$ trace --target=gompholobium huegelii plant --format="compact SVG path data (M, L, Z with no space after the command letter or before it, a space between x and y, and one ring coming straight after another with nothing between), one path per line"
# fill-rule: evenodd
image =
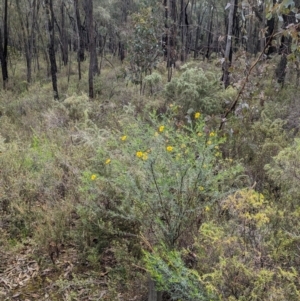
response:
M119 199L117 213L135 219L141 226L144 235L154 244L160 241L172 248L181 243L193 240L193 236L199 229L203 213L208 210L217 199L232 187L236 174L240 172L240 168L233 167L230 161L222 160L220 145L224 142L224 138L220 138L216 131L208 130L203 117L200 112L194 112L187 116L188 123L184 124L177 121L172 105L169 113L163 116L152 114L147 122L137 119L132 119L130 123L122 124L123 131L111 134L99 152L99 159L103 163L105 171L100 176L99 181L104 189L113 190Z
M144 251L144 264L151 278L158 286L157 277L161 278L161 283L166 283L166 287L156 287L170 292L179 289L183 293L172 297L189 295L191 299L198 294L188 292L195 289L194 282L198 273L193 274L188 285L182 282L185 277L177 277L182 272L188 272L183 262L175 269L159 270L156 274L152 273L161 262L175 261L171 254L180 255L188 245L192 245L201 225L214 209L218 201L237 188L236 179L242 168L228 159L223 159L221 149L225 139L207 125L201 112L192 112L190 109L185 122L178 119L178 106L172 104L165 115L150 114L147 119L143 120L129 116L122 116L119 121L119 131L107 131L98 152L98 156L94 164L94 169L83 174L83 185L88 199L85 208L87 220L93 220L93 229L88 230L94 234L99 233L102 240L109 244L108 240L117 241L125 241L129 251L137 244L140 249L139 234L152 248L157 250L153 256L148 251ZM202 290L207 284L199 284ZM173 278L168 278L171 272ZM170 254L170 258L165 257Z

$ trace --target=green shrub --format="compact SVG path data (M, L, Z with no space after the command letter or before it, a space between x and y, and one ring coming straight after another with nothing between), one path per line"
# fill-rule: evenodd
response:
M111 132L99 150L98 160L103 163L103 169L99 175L98 183L111 202L118 202L117 210L119 215L128 220L136 220L145 233L151 228L154 240L162 240L167 246L174 246L181 239L191 238L193 231L197 231L197 221L204 210L232 187L236 176L241 170L228 162L222 160L219 145L225 141L213 131L207 133L204 119L198 111L190 117L190 123L186 126L178 127L171 114L158 119L154 114L150 116L151 122L147 124L139 119L133 120L131 117L131 123L124 124L122 133Z
M174 101L183 107L183 112L186 112L188 109L193 108L196 110L200 110L204 114L217 114L221 112L222 104L218 95L222 90L220 85L219 76L211 72L205 72L200 68L192 68L185 71L177 78L173 78L170 83L166 84L165 89L165 93L168 101Z
M145 252L144 260L146 268L155 283L157 290L167 292L173 300L180 300L191 301L195 300L204 301L210 301L214 300L213 296L209 296L206 290L204 282L196 271L186 267L181 257L180 253L174 250L168 250L164 245L160 249L152 250L152 252Z

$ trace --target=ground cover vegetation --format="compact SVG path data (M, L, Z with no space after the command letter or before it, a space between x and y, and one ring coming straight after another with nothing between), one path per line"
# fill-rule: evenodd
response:
M298 87L299 83L299 1L285 0L281 1L147 0L48 1L30 0L3 0L0 10L0 55L3 87L0 92L0 300L58 300L217 301L300 300L300 237L299 230L300 204L299 200L300 156Z

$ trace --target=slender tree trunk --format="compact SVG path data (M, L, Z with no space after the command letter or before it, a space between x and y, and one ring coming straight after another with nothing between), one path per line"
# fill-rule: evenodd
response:
M99 74L97 59L96 47L94 33L93 11L93 0L87 0L86 3L86 11L88 28L89 46L90 57L89 70L88 80L89 84L89 96L91 99L94 98L94 87L93 82L94 76L97 72Z
M201 30L202 21L203 19L203 14L201 19L201 13L200 9L197 13L197 26L195 39L194 48L194 58L195 60L198 56L199 52L198 48ZM203 13L204 14L206 10L206 7Z
M84 46L83 39L82 28L79 11L78 0L74 0L75 19L76 25L77 44L77 55L78 71L78 75L80 81L81 79L81 62L84 61Z
M214 12L214 8L212 5L211 10L211 15L209 25L208 32L207 45L207 49L205 57L208 59L210 55L210 46L212 42L212 32L213 18Z
M275 46L272 45L272 42L273 38L272 38L275 28L275 17L270 18L272 19L267 20L267 30L265 36L265 43L267 47L266 50L266 54L269 55L277 51ZM278 0L273 0L273 6L275 6L277 1ZM265 49L265 45L262 45L262 49Z
M47 51L47 48L44 41L43 36L41 33L39 26L37 24L37 30L38 36L40 40L42 46L42 50L45 60L47 68L47 76L50 76L50 63Z
M63 1L61 3L61 41L61 45L62 59L64 66L67 66L68 64L68 41L66 32L65 19L65 5Z
M36 0L34 0L31 7L30 8L29 15L31 15L31 19L30 21L27 15L27 21L26 19L24 23L24 14L20 6L20 0L16 0L16 6L21 28L23 44L25 55L27 71L27 82L29 83L31 82L32 74L32 65L33 47L34 25L36 21ZM31 24L31 29L30 26L30 22Z
M54 19L53 4L52 0L45 0L45 5L46 13L48 24L48 31L49 37L48 50L50 62L51 73L53 90L54 95L54 99L59 99L58 89L57 84L57 68L55 54L55 45L54 24Z
M186 38L186 34L185 19L185 8L184 10L185 5L184 0L181 0L180 7L180 32L181 44L180 59L183 63L185 61L186 55L186 51L185 47L186 45L185 41L187 37Z
M227 40L226 43L225 54L223 66L223 82L226 89L229 85L230 83L229 74L229 67L231 66L232 56L232 41L233 37L232 37L234 21L234 17L235 5L237 0L231 0L230 3L229 13L228 20Z
M8 80L8 31L8 0L4 0L4 15L3 32L3 36L2 34L2 30L0 30L0 56L2 72L3 84L3 88L5 89L6 88L6 84Z
M78 58L82 63L84 60L84 48L85 46L83 34L83 26L82 26L80 17L78 0L74 0L75 17L77 26L77 33L79 40L78 54Z

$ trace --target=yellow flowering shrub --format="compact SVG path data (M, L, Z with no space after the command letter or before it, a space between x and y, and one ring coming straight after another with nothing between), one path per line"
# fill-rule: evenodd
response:
M130 135L130 142L120 145L119 140L121 135L110 135L105 147L99 149L99 156L111 158L111 164L109 169L105 169L102 180L124 196L121 207L126 213L130 212L143 226L145 232L158 217L161 221L155 225L155 236L159 238L169 246L174 245L179 238L190 233L191 229L196 230L197 221L201 212L208 212L207 208L217 199L218 192L222 186L222 182L230 179L229 173L234 167L221 162L221 156L216 156L217 147L225 140L218 137L216 132L212 135L206 134L206 126L204 117L198 112L186 124L182 122L178 123L172 114L158 117L154 115L150 115L151 122L147 123L137 119L123 125L123 131ZM225 176L223 177L222 164L227 165L224 169ZM185 225L190 225L188 229Z

